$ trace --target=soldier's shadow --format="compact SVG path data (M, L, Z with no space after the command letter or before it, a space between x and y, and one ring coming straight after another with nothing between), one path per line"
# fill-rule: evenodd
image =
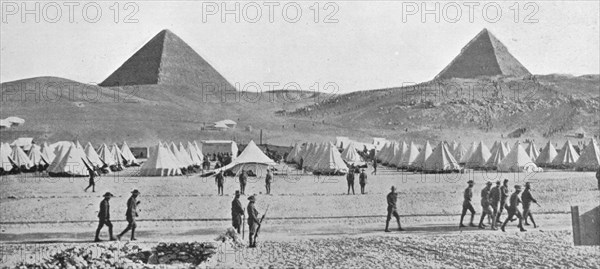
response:
M421 233L446 233L465 232L484 231L476 227L469 227L459 228L458 225L419 225L421 226L409 227L402 227L405 229L405 233L412 233L416 232ZM491 230L488 225L487 230Z

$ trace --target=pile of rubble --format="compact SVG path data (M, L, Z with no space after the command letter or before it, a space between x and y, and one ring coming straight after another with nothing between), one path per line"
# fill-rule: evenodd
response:
M152 250L151 254L148 257L144 253L133 258L138 258L143 262L149 264L175 264L173 265L186 264L199 265L199 264L207 261L212 256L217 253L218 244L211 242L203 242L205 243L194 242L186 243L161 243ZM147 257L147 261L143 259Z
M215 241L221 242L229 245L235 249L237 249L245 247L246 245L244 241L232 226L225 231L225 232L221 234L216 238L215 237Z

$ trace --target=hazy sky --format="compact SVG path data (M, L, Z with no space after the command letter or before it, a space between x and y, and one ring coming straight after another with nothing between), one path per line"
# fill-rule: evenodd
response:
M599 1L555 1L535 2L527 7L523 1L483 2L442 2L344 1L325 6L325 2L305 1L301 2L203 2L179 1L143 1L126 7L120 2L116 16L114 2L94 2L83 9L84 3L69 7L67 2L40 2L38 12L40 22L36 22L34 2L2 2L0 78L2 82L38 76L57 76L88 83L100 83L145 43L162 29L169 29L183 39L232 83L273 82L284 84L297 81L305 90L316 83L335 82L341 92L382 88L430 80L454 58L465 44L484 28L488 28L531 73L538 74L558 73L581 74L600 73ZM235 14L228 15L222 20L223 7L233 10L238 3L241 21L235 22ZM422 8L434 9L436 2L440 8L422 19ZM31 14L23 14L23 8L34 10ZM261 10L262 16L255 20L256 10ZM469 5L474 5L471 22ZM131 12L130 23L123 23ZM95 19L97 8L103 13ZM297 6L303 14L296 16ZM439 23L435 21L436 13L440 15ZM458 6L462 16L457 17Z

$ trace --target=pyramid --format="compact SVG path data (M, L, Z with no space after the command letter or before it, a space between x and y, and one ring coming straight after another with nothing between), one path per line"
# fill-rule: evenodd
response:
M212 87L218 87L222 90L235 90L235 88L212 66L179 37L170 31L165 29L160 32L135 53L130 58L99 85L108 87L130 85L147 85L151 84L168 85L186 85L196 87L200 87L208 85Z
M461 51L457 57L453 59L451 63L438 74L434 79L465 78L475 78L483 76L512 76L519 77L532 75L517 59L513 57L505 46L490 32L486 29L484 29L474 37Z

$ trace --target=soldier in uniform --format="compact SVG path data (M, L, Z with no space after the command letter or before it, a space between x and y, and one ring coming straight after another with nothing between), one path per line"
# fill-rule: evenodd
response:
M498 180L493 188L491 188L489 195L490 200L490 204L492 208L493 212L492 223L492 229L495 229L497 226L499 212L500 200L500 196L501 196L500 192L501 182Z
M510 204L507 208L508 215L501 227L501 231L505 232L505 227L508 221L510 221L513 216L517 217L519 221L518 227L519 227L521 232L527 231L523 228L522 223L522 216L519 210L518 211L518 206L521 202L521 197L520 199L519 195L521 191L521 186L519 185L515 185L515 191L510 197Z
M231 211L232 217L232 226L237 230L238 234L242 232L241 231L242 219L245 214L244 210L240 201L239 202L240 192L241 191L237 190L235 192L235 197L232 202L232 213Z
M221 171L219 171L215 177L215 181L217 185L218 189L218 195L221 195L222 197L223 193L224 179L223 172Z
M478 227L481 229L485 229L486 226L483 223L484 220L486 216L491 217L493 213L492 212L492 208L490 202L490 195L489 195L491 190L492 182L488 181L486 184L486 187L483 188L481 192L481 199L482 213ZM491 226L492 230L495 230L495 224L493 221Z
M130 230L131 230L131 236L130 241L138 240L135 238L135 230L137 226L136 223L136 219L138 216L138 212L137 207L141 202L136 200L140 193L136 188L131 193L131 195L127 202L126 218L128 225L117 237L118 240L120 240L122 236Z
M247 222L248 220L249 232L249 247L253 248L256 247L256 243L254 240L254 236L258 228L261 224L260 224L258 216L259 214L254 205L256 201L256 199L255 195L253 195L248 198L249 202L247 206L248 217Z
M273 177L272 170L270 169L267 170L267 176L266 174L265 181L266 193L269 194L271 193L271 184L273 180Z
M374 169L372 173L370 174L375 175L376 175L377 171L377 160L373 159L373 167Z
M359 176L359 183L361 187L361 194L365 194L365 187L367 183L367 175L364 170L365 169L361 169L361 172Z
M497 218L498 222L502 223L501 219L500 221L500 217L501 215L503 210L508 208L507 204L509 195L509 189L508 184L509 180L508 179L504 179L503 184L500 188L500 203Z
M355 194L354 187L354 171L350 170L347 174L346 176L348 188L348 190L347 194L349 195L350 193L350 189L352 189L352 193Z
M465 189L464 194L464 199L462 209L461 217L459 226L460 228L465 227L467 226L463 225L463 220L468 210L469 211L471 212L471 217L469 226L472 227L476 227L473 222L475 214L476 213L471 203L471 200L473 196L473 191L474 181L470 180L466 183L468 183L468 187Z
M94 169L88 169L89 175L89 182L88 186L84 189L84 192L88 192L87 191L91 186L92 188L92 192L95 192L95 177L96 173Z
M245 189L247 182L247 176L245 170L242 169L239 176L240 187L240 191L242 195L245 195Z
M395 186L391 186L391 191L387 196L387 214L385 232L390 232L389 227L389 223L393 215L396 218L398 226L398 230L400 231L404 231L401 226L400 221L400 217L397 211L397 205L396 207L397 199L397 195Z
M99 212L98 214L99 222L98 226L96 230L95 238L94 242L98 242L102 241L99 238L99 234L104 225L108 226L110 239L112 241L116 240L115 239L113 235L113 226L110 220L110 208L109 201L111 197L115 197L110 192L106 192L103 196L104 198L100 203Z
M522 194L521 197L523 205L522 204L523 210L523 217L525 224L525 225L529 225L528 220L529 217L534 226L534 228L538 228L531 213L530 207L532 202L537 204L537 200L532 197L530 184L528 181L525 185L525 189Z

